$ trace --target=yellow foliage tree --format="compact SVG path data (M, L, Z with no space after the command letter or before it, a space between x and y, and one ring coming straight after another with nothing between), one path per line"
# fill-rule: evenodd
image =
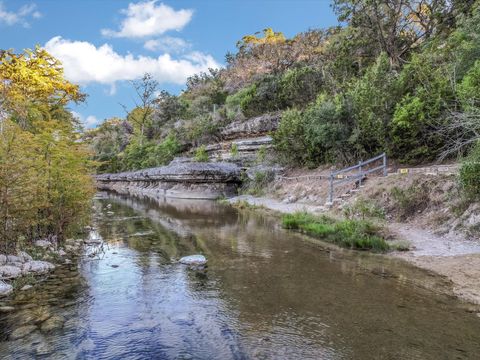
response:
M63 68L60 62L45 50L37 46L34 50L26 50L21 54L16 54L11 51L0 51L0 110L10 115L24 128L31 119L49 118L49 111L55 107L62 107L72 101L77 102L84 101L86 95L81 92L78 85L74 85L64 78Z

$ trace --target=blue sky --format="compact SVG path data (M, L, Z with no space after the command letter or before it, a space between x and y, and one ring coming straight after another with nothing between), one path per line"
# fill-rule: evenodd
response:
M12 48L19 52L25 48L31 48L38 44L44 47L63 62L67 79L80 84L89 97L86 103L70 107L81 119L87 127L93 127L106 118L126 115L120 103L133 108L133 92L128 81L139 77L148 70L161 82L161 88L174 93L180 93L187 76L214 66L223 66L225 53L235 51L235 44L242 36L270 27L290 37L309 28L328 27L338 23L328 1L324 0L217 0L177 1L69 0L38 0L34 1L12 0L0 0L0 16L1 48L7 49Z

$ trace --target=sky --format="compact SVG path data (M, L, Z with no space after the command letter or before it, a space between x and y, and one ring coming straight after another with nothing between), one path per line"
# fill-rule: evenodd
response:
M178 94L184 87L187 77L210 68L223 67L226 52L234 52L236 42L244 36L269 27L282 32L288 37L311 28L322 28L338 24L328 0L157 0L38 0L34 1L14 0L0 0L0 49L13 49L17 52L40 45L62 61L67 79L79 85L88 95L87 101L79 105L71 104L70 109L82 122L86 128L93 128L106 119L114 116L125 117L124 105L128 110L134 107L134 93L130 81L140 78L147 72L153 75L160 84L160 88Z

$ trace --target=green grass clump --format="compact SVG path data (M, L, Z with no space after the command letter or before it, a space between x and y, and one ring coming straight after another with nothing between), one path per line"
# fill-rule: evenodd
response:
M287 214L282 217L282 224L284 228L290 229L299 230L308 234L319 237L326 241L348 248L360 250L371 250L380 252L389 250L390 246L379 234L380 230L377 226L370 222L365 220L348 220L336 221L325 216L317 217L304 212L300 212L292 214Z

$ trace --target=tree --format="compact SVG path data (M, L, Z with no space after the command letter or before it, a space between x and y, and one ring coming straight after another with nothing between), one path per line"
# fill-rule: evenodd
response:
M140 144L142 143L146 127L152 120L152 116L155 112L156 94L158 90L159 84L149 73L145 73L141 80L135 80L131 82L137 96L135 103L135 107L131 112L127 112L128 114L127 120L136 127L140 134Z
M72 101L77 103L85 100L86 95L81 92L78 85L74 85L65 79L63 75L63 68L60 62L43 49L37 46L33 51L28 49L19 55L8 50L0 53L0 113L8 114L24 128L32 126L33 121L50 117L49 111L55 108L62 107Z
M411 51L440 31L445 31L449 29L439 26L450 16L452 9L451 3L445 0L335 0L333 6L341 22L346 22L357 31L361 39L375 39L376 55L383 51L387 54L393 67L398 67L406 62Z

